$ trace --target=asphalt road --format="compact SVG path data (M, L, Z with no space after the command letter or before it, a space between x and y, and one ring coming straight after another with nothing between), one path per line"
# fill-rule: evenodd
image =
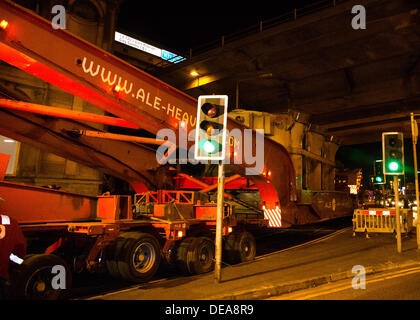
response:
M308 289L297 291L296 292L268 299L269 300L420 300L420 266L369 275L365 277L365 289L361 288L357 289L353 289L353 279L348 279L331 283ZM356 282L360 285L362 282Z

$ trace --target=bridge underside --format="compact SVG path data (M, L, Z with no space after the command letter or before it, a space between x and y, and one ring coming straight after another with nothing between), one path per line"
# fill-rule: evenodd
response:
M351 9L361 1L347 1L329 8L300 17L295 20L265 29L264 25L252 35L231 42L226 36L217 48L193 57L185 62L156 72L160 78L194 96L209 93L225 93L237 98L239 108L279 113L292 109L310 114L313 125L318 125L328 133L337 137L342 145L365 143L381 140L381 131L402 130L407 138L410 134L409 112L420 113L420 6L417 0L371 0L362 2L366 9L366 30L354 30L351 25L352 18ZM193 79L189 74L193 69L199 73L199 77ZM231 99L231 109L236 107L235 99Z

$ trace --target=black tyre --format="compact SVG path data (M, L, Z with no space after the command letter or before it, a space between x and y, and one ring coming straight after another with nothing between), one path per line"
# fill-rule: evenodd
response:
M200 274L209 272L214 269L215 257L215 247L213 242L211 239L204 237L200 237L194 239L188 251L187 259L188 265L188 269L191 274Z
M197 238L190 237L188 238L184 238L180 243L177 249L176 256L176 260L175 262L178 269L182 274L188 274L190 273L188 265L188 252L192 244L192 242Z
M120 279L121 277L118 268L118 257L120 253L122 247L125 243L127 240L127 238L120 237L113 241L112 243L107 249L106 263L106 267L109 274L114 278Z
M254 259L256 254L256 244L255 239L251 233L244 231L246 232L234 233L229 235L225 241L225 253L226 259L229 263L234 264L242 262L250 261Z
M160 246L156 238L150 234L144 233L130 232L123 235L117 241L116 251L117 263L112 267L116 268L112 272L117 272L120 278L132 282L139 283L148 281L154 276L158 269L161 259L161 253Z
M36 254L25 258L24 262L20 266L18 271L12 275L11 281L12 283L10 290L10 297L15 299L36 300L56 300L68 298L71 290L71 282L72 278L71 271L67 263L61 258L52 254Z

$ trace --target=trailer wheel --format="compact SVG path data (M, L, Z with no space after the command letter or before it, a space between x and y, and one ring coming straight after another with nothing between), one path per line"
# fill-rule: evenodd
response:
M179 245L177 249L176 256L176 265L179 271L183 274L188 274L190 273L188 265L188 252L190 248L192 243L196 238L190 237L188 238L184 238Z
M226 257L229 263L234 264L242 262L250 261L254 259L256 254L256 244L255 239L251 233L244 231L246 232L234 233L228 236L225 242L225 249Z
M71 288L71 279L72 281L71 271L67 263L61 258L53 254L35 254L25 258L24 262L20 265L19 269L12 277L11 297L13 298L29 300L58 300L67 298L69 296Z
M146 233L129 232L121 236L122 238L117 239L117 267L119 276L125 280L138 283L149 281L155 274L159 266L161 258L161 253L160 246L156 238L151 235Z
M111 277L119 279L121 278L118 268L118 256L120 252L122 247L127 239L125 238L120 238L122 237L115 239L112 243L107 249L106 267L108 272L111 276Z
M215 255L215 248L214 244L212 240L206 237L195 238L191 244L190 249L187 256L188 266L190 273L195 274L200 274L209 272L214 269Z

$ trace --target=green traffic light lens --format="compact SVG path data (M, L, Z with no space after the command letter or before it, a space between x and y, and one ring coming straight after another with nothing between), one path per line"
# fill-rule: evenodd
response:
M399 168L399 164L397 162L393 161L389 163L388 168L392 171L397 171Z
M381 177L377 177L375 178L376 182L382 182L382 178Z
M211 154L219 152L221 150L221 146L218 142L211 140L203 140L199 142L199 147L204 151L207 153Z

